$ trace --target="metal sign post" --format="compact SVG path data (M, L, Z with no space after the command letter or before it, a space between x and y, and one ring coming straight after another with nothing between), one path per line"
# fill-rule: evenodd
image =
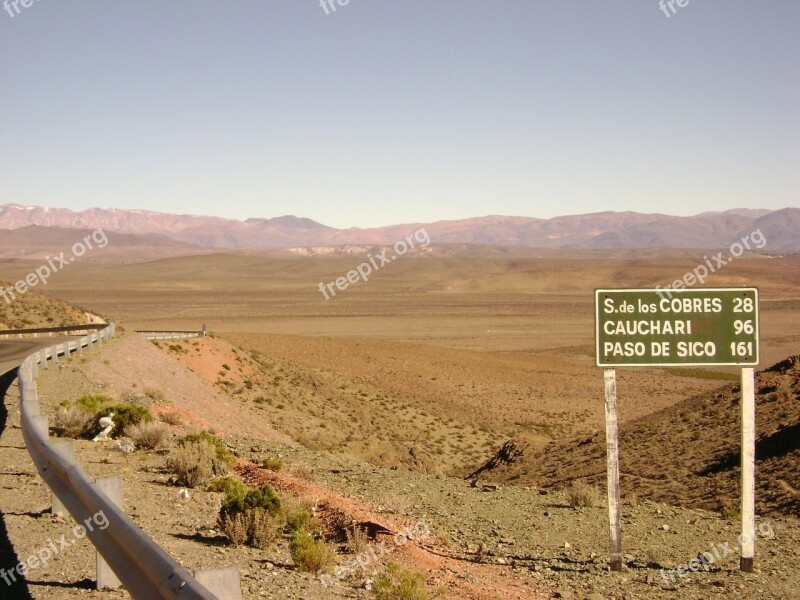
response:
M728 366L742 366L741 395L741 417L742 421L741 454L742 489L741 496L742 536L740 569L749 573L753 570L755 550L755 418L754 367L759 361L758 289L754 288L705 288L696 290L622 289L601 289L595 291L596 365L604 368L608 498L611 546L610 569L618 572L622 568L621 551L617 403L615 367Z

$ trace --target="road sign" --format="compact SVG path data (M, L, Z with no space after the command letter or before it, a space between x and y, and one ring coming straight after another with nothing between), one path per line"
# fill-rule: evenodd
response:
M757 288L704 288L695 290L639 289L598 289L595 296L596 364L601 367L634 366L753 366L759 363L758 295Z

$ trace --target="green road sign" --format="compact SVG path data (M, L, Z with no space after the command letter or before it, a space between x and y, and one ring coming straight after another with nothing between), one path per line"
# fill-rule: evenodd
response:
M596 340L596 364L601 367L644 366L693 366L708 365L755 366L759 363L758 292L756 288L706 288L697 290L641 289L596 289L595 306Z

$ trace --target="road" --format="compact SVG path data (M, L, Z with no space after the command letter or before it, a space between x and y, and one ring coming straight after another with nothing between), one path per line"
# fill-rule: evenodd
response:
M65 342L66 340L78 339L74 337L62 336L61 337L45 338L32 338L0 341L0 374L4 374L17 368L27 356L40 349Z

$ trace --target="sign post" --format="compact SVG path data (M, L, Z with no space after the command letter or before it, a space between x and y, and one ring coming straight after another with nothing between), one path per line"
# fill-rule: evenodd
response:
M753 368L743 368L741 378L741 411L742 425L741 448L741 474L742 482L741 503L742 537L740 564L740 570L744 572L752 572L754 567L755 541L755 479L754 475L755 463L755 411L754 372Z
M606 369L604 374L605 390L606 443L607 449L607 485L611 546L610 567L612 571L622 571L621 533L621 525L620 521L621 511L619 483L618 444L617 406L616 389L616 373L614 369Z
M621 549L616 381L614 367L742 366L741 403L742 427L741 447L742 497L742 549L740 569L749 572L753 570L754 557L755 497L755 417L754 368L759 361L758 290L754 288L705 288L676 290L642 289L600 289L595 291L596 365L604 368L607 451L607 472L611 546L610 568L621 571Z

